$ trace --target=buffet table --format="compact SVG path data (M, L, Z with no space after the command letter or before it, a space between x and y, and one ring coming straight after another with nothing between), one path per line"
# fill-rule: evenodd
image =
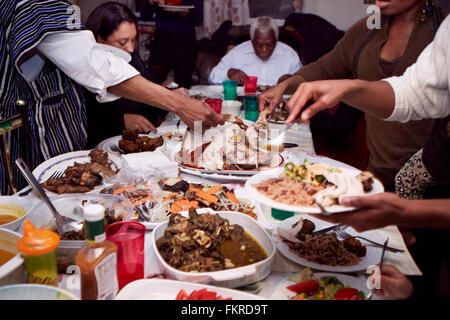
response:
M277 251L270 275L264 280L240 289L269 299L280 283L292 273L299 272L304 268L285 257ZM396 266L404 275L422 275L410 254L397 227L391 226L377 230L383 238L389 238L389 246L405 250L405 253L396 253L386 252L384 263ZM305 154L314 155L314 149L311 132L307 124L297 124L288 131L285 142L298 144L298 147L286 149L282 154L288 159L295 159L302 160ZM147 230L145 244L145 277L149 278L156 277L163 277L156 261L150 242L152 230ZM230 181L224 182L214 176L208 177L189 174L181 171L180 177L189 182L213 184L232 184L237 194L245 194L242 181ZM162 135L167 132L174 132L178 130L183 135L186 127L176 115L169 114L166 119L158 128L158 132ZM272 218L271 209L256 203L259 218L270 235L280 221ZM59 281L59 285L78 296L80 296L79 286L74 279L72 274L61 274ZM173 159L174 152L180 149L181 142L167 141L163 151L169 159ZM32 192L23 198L33 203L40 202L35 194ZM285 125L270 123L270 130L280 130ZM351 273L362 279L368 279L366 272ZM372 299L389 299L389 297L384 298L375 296Z

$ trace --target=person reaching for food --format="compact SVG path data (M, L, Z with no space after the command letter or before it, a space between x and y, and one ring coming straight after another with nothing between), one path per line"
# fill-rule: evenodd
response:
M98 101L107 102L122 97L177 113L189 127L193 128L196 120L202 121L204 126L209 127L224 123L223 119L218 115L205 103L182 96L147 80L123 58L98 45L92 33L83 29L80 21L69 2L60 0L37 1L33 0L19 2L12 0L0 1L0 39L0 46L2 78L0 85L0 93L1 119L6 119L20 113L23 118L21 132L15 131L8 133L8 137L12 164L21 154L32 169L44 161L57 155L85 148L87 137L87 126L85 101L83 95L82 86L95 93ZM27 184L22 177L20 171L12 167L13 182L19 189ZM9 188L5 169L0 173L0 187L3 194L7 194ZM20 111L16 104L17 100L24 100L25 104L20 104ZM2 158L2 164L7 160Z
M97 101L94 94L85 89L85 96L87 104L88 126L88 137L87 148L91 148L95 146L103 140L114 136L121 135L123 130L136 130L140 133L156 132L156 126L162 121L167 113L167 111L152 107L149 107L137 102L123 98L107 103L101 103ZM129 8L121 3L113 2L106 2L95 8L86 21L86 28L92 32L97 42L103 44L118 48L130 54L131 58L130 64L138 70L146 79L151 80L146 71L145 65L135 50L135 44L137 36L137 18ZM180 88L172 91L186 96L186 89ZM109 123L109 126L101 126L105 122Z

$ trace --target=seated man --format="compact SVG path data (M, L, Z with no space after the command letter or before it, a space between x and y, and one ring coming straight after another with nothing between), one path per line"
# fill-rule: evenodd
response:
M302 65L296 52L292 48L285 44L278 41L279 30L274 20L269 17L258 17L252 24L250 30L251 40L238 45L225 55L216 67L212 71L209 77L209 82L213 84L220 84L226 80L236 80L239 85L243 85L245 76L254 76L258 77L258 84L263 85L275 85L288 77L302 67Z

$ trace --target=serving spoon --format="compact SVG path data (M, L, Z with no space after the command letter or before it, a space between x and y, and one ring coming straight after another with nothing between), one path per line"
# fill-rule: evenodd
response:
M57 230L60 235L64 234L66 232L74 231L78 231L82 229L82 222L76 220L62 215L58 212L46 194L45 190L41 186L32 173L28 166L22 158L17 158L15 162L24 177L33 189L46 204L48 206L54 217Z

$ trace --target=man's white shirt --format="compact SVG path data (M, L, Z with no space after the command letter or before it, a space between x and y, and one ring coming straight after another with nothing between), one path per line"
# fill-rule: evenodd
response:
M238 69L250 76L254 76L258 77L258 84L263 85L276 85L280 77L287 74L293 74L301 68L302 64L296 52L290 46L278 41L274 50L270 58L266 61L261 60L256 54L250 40L235 47L222 58L218 65L214 67L209 77L210 84L220 84L224 81L229 79L227 74L229 69Z

